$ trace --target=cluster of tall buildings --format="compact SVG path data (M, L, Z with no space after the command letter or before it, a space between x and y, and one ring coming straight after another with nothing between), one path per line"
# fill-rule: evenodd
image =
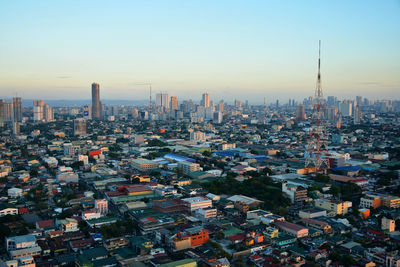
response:
M14 97L11 102L7 102L3 100L0 100L0 124L4 124L4 122L22 122L22 99L19 97Z
M34 100L33 105L33 119L34 121L43 122L49 122L54 121L54 112L53 107L52 107L47 104L45 104L44 100Z

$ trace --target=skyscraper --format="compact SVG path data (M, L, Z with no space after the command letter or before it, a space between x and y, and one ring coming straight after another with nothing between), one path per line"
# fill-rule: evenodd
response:
M360 107L358 106L356 106L355 109L353 117L354 121L354 124L360 124L362 116L362 112Z
M98 83L92 83L92 118L95 120L100 120L102 116L101 111L100 94L99 89L100 91L100 87Z
M300 103L297 107L297 111L296 120L298 121L302 121L306 119L305 108L305 106L301 104Z
M44 119L44 100L34 100L33 105L33 117L34 121L43 121Z
M177 97L175 96L171 96L171 110L178 110L178 106Z
M14 97L13 100L13 111L14 121L21 122L22 122L22 101L21 97Z
M45 104L44 107L44 119L47 123L48 122L54 121L54 112L53 107L52 107L47 104Z
M205 108L210 107L210 95L208 93L204 93L202 96L202 103L201 103Z
M168 93L164 92L165 93L158 93L156 96L156 107L160 108L164 110L169 110L169 98Z
M344 101L339 104L339 111L342 115L343 116L352 116L352 102L348 101Z

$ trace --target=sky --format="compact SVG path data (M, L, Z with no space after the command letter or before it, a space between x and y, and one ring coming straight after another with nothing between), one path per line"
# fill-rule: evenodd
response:
M354 98L357 94L373 99L400 99L400 0L329 0L324 1L254 0L186 0L106 1L2 0L0 4L0 98L19 96L32 99L90 99L92 82L99 82L101 99L118 99L141 100L149 97L148 83L152 84L153 93L164 91L181 99L199 100L204 92L210 93L213 100L248 100L252 103L262 103L265 97L268 102L293 98L300 100L314 94L317 72L318 40L322 41L321 63L322 87L325 96L334 95L340 98Z

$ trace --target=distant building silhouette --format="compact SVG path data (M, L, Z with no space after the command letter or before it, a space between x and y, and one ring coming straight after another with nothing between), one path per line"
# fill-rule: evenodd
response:
M100 85L97 83L92 83L92 118L95 120L101 120L102 116L102 110L100 100Z

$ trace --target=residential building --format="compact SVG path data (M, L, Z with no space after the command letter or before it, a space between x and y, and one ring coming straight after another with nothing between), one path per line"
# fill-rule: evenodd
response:
M336 215L343 215L347 214L349 210L352 206L352 202L348 201L338 201L326 199L319 199L314 201L315 207L319 208L324 209L331 212Z
M299 225L285 221L277 221L273 224L277 227L282 231L290 235L300 238L308 236L308 229Z
M132 167L138 170L143 171L150 171L154 169L158 168L158 163L153 161L142 158L140 158L132 160Z
M383 206L385 206L389 208L399 208L400 206L400 197L392 196L386 196L384 197L383 198Z
M200 165L196 163L185 161L181 161L179 162L178 163L178 168L182 170L184 172L182 173L188 174L192 172L199 171L200 169Z
M41 252L41 248L38 246L36 238L34 235L29 234L27 235L16 236L12 237L6 238L6 249L12 259L15 259L26 256L39 256Z
M73 232L79 231L78 222L76 219L70 218L65 218L67 219L57 220L57 224L61 229L64 233Z
M308 226L321 230L325 233L330 233L332 232L332 228L327 222L311 219L302 219L301 221L304 225Z
M14 206L10 204L6 203L0 203L0 217L2 217L8 215L17 215L18 213L18 209Z
M213 208L209 208L205 209L200 209L196 210L196 216L201 219L201 220L206 221L210 219L216 218L217 214L217 209Z
M366 194L366 195L360 198L360 208L374 208L374 209L378 208L383 205L382 200L382 196L370 194Z
M190 133L190 141L202 141L202 142L206 141L206 136L204 132L198 131L193 131L191 132Z
M182 232L179 232L171 237L170 239L171 245L173 251L178 251L200 246L205 243L209 240L209 234L208 230L206 230L200 227L192 227L194 228L189 228Z
M23 190L20 188L11 188L7 190L8 196L10 198L17 198L22 197Z
M199 209L204 209L211 208L212 206L212 202L210 199L203 197L192 197L190 198L185 198L181 200L185 203L185 205L186 207L189 212L193 212Z
M304 202L304 201L308 199L307 193L307 189L301 186L295 186L297 185L288 184L287 182L283 182L285 183L282 183L282 192L286 194L290 198L292 203Z
M389 219L385 217L383 217L381 221L381 229L389 232L394 232L395 230L395 220Z
M108 201L105 199L96 199L95 202L95 208L97 211L98 212L103 215L108 213Z

